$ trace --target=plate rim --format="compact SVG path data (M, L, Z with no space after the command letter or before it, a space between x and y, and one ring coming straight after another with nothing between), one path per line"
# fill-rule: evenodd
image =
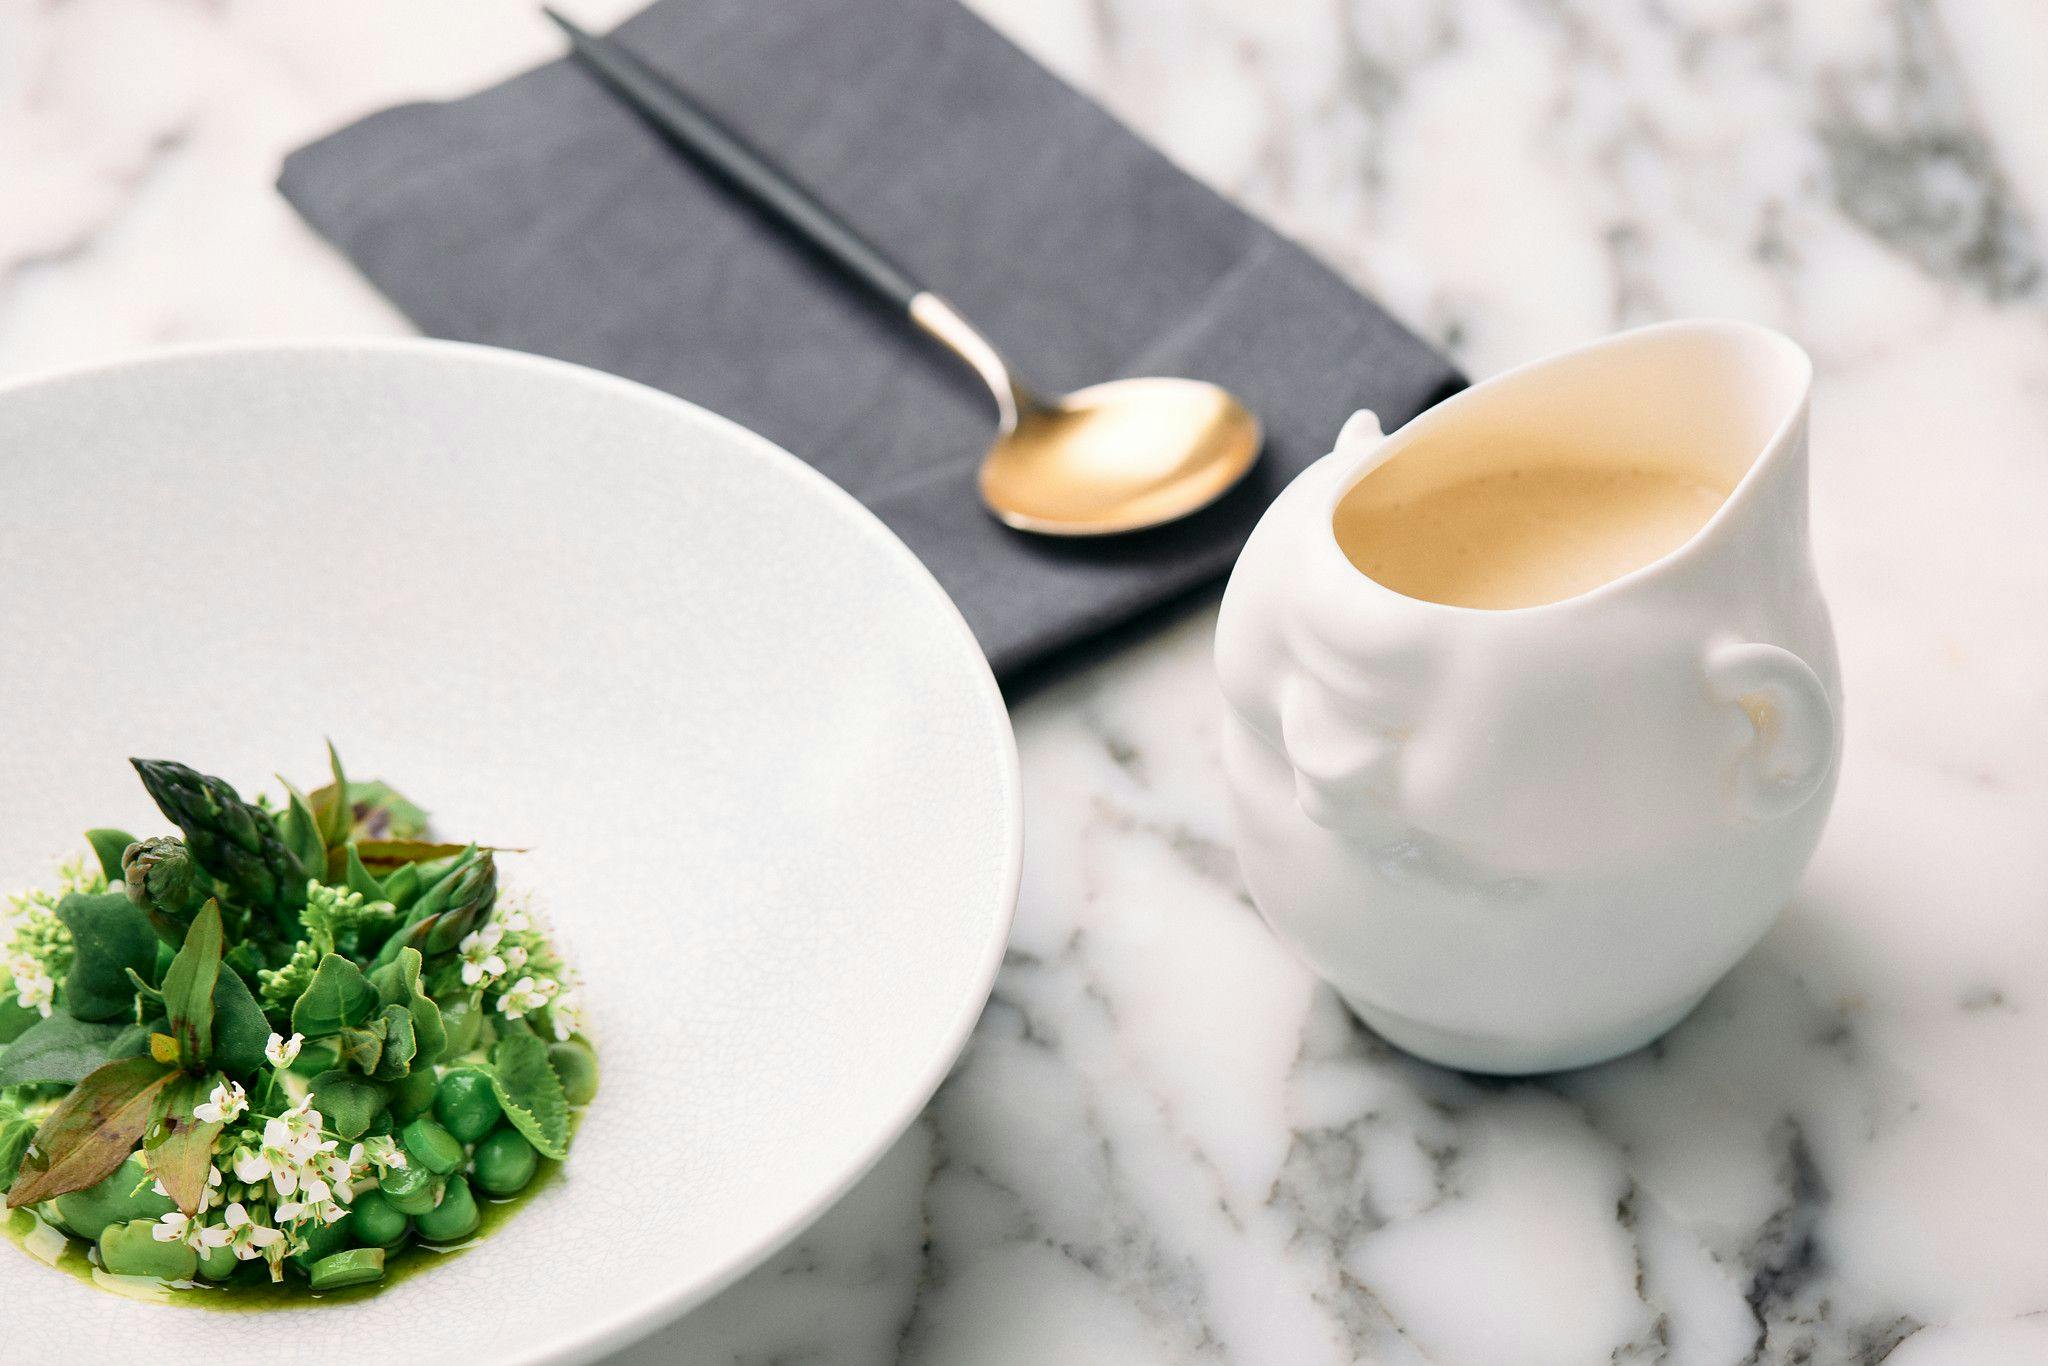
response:
M996 777L1005 824L997 910L968 994L950 1022L940 1048L901 1108L857 1149L855 1158L840 1175L715 1273L642 1305L541 1342L507 1361L508 1366L576 1366L645 1338L731 1286L795 1240L866 1176L916 1121L955 1066L986 1006L1006 952L1021 883L1025 806L1014 722L985 654L954 601L921 560L878 516L838 484L775 442L730 418L654 386L576 362L475 342L415 336L308 335L273 339L221 339L130 349L110 357L52 365L0 377L0 405L26 390L196 360L231 360L237 357L399 355L525 370L612 393L627 401L678 412L809 484L920 584L978 668L968 670L975 691L997 719Z

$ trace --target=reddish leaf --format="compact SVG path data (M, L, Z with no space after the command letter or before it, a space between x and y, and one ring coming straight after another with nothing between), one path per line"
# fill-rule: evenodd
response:
M196 1214L206 1193L214 1149L224 1125L200 1122L192 1111L222 1079L217 1073L209 1079L182 1078L168 1090L169 1104L163 1119L164 1135L149 1151L148 1165L171 1199L188 1215Z
M5 1201L10 1209L91 1187L115 1171L133 1150L149 1125L160 1091L180 1074L148 1057L130 1057L111 1062L92 1072L71 1091L39 1128Z
M454 856L465 852L470 846L466 845L408 840L359 840L355 846L362 862L373 871L392 868L403 864L425 862ZM480 849L496 852L525 853L527 849L498 846L476 846Z

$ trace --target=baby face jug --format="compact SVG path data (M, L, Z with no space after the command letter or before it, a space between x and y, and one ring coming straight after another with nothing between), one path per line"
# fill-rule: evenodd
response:
M1228 583L1217 630L1216 662L1227 709L1223 751L1240 858L1252 897L1270 926L1383 1038L1434 1063L1480 1072L1525 1073L1585 1065L1638 1048L1674 1025L1764 933L1790 895L1820 836L1835 788L1842 702L1832 630L1810 558L1806 499L1809 360L1788 338L1751 325L1690 321L1633 331L1514 371L1450 398L1388 438L1369 412L1354 416L1329 454L1284 490L1254 531ZM1453 605L1398 593L1356 567L1338 538L1339 511L1365 478L1407 500L1560 457L1592 470L1679 472L1714 490L1701 526L1670 552L1564 599L1508 608Z

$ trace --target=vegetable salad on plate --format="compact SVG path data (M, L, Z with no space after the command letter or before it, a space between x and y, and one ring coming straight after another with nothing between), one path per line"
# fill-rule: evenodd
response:
M497 849L433 841L424 812L384 782L351 782L330 746L331 780L313 791L245 801L229 783L171 761L132 761L149 795L177 833L142 838L111 828L86 833L93 854L60 868L54 889L17 893L0 910L0 1173L10 1234L33 1254L124 1292L143 1287L206 1303L288 1286L314 1295L385 1281L408 1259L470 1242L496 1206L518 1198L567 1157L576 1120L597 1091L597 1057L584 1035L580 987L535 908L500 889Z

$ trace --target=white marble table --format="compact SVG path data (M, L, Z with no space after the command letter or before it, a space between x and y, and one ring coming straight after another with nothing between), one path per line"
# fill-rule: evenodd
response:
M1242 896L1221 808L1206 607L1124 643L1017 700L1031 832L1009 965L958 1072L877 1171L786 1254L620 1362L1815 1362L2048 1362L2048 345L2048 125L2041 94L2048 11L2018 3L1491 0L978 0L989 17L1207 179L1303 238L1480 374L1623 325L1684 313L1740 314L1793 332L1817 359L1814 483L1818 552L1837 615L1851 705L1846 771L1832 826L1799 898L1764 944L1664 1043L1615 1065L1536 1083L1479 1084L1403 1059L1365 1034L1275 946ZM401 331L405 324L302 228L269 187L284 149L385 102L464 91L553 48L524 2L74 0L0 8L0 374L198 337ZM580 0L593 22L627 6Z

